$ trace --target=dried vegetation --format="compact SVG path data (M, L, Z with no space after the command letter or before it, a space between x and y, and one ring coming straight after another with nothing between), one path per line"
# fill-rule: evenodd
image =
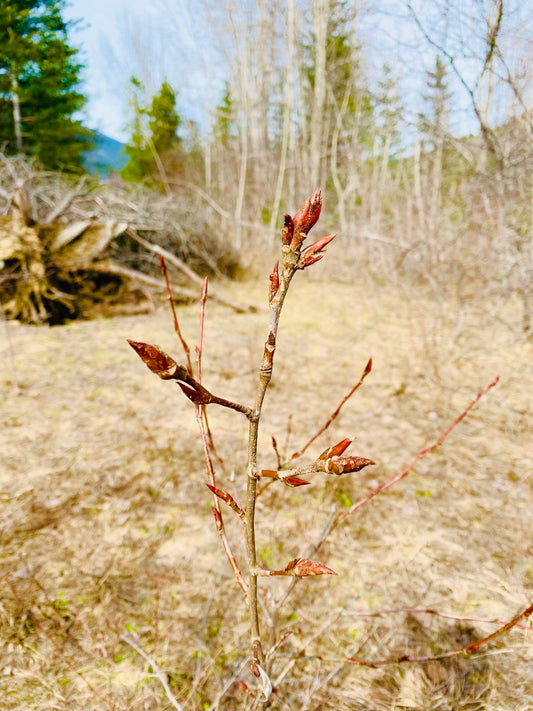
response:
M157 254L162 250L172 250L169 266L174 283L174 296L183 302L197 299L202 281L201 274L215 275L221 278L238 275L240 264L232 249L216 237L216 224L208 223L193 201L184 202L179 194L165 197L139 189L134 194L119 183L102 186L86 176L76 181L62 175L44 172L22 160L5 158L0 155L0 303L7 318L15 318L31 324L59 324L69 320L102 314L148 311L154 306L154 292L161 291Z
M322 282L312 275L299 280L287 302L282 321L278 363L261 437L264 452L274 434L283 452L297 450L324 421L372 356L374 371L333 424L327 442L319 440L309 450L310 462L335 437L355 436L356 447L376 460L377 466L335 481L317 479L305 491L272 485L258 501L258 555L264 568L279 568L304 553L302 542L317 539L334 505L342 510L404 465L412 453L434 440L480 389L500 373L501 382L439 448L395 488L372 502L336 529L320 555L338 574L300 582L279 623L290 634L280 647L272 677L279 691L271 708L384 711L393 708L522 710L529 709L533 686L530 662L533 644L530 622L525 621L469 658L458 657L422 664L359 668L341 662L352 655L372 661L405 654L430 655L465 646L486 635L531 603L532 463L528 448L531 343L519 337L520 306L516 301L456 303L452 298L436 307L424 291L333 283L339 269ZM4 658L1 696L7 709L158 709L173 708L153 665L163 674L178 705L185 709L245 709L248 702L237 681L248 678L247 626L230 569L221 555L209 508L202 455L190 406L142 367L135 368L125 338L148 336L171 353L177 350L166 309L149 316L124 317L42 330L8 322L2 345L2 400L6 417L0 430L3 552L0 632ZM264 334L264 314L234 315L220 305L208 303L203 371L205 385L236 401L250 401L254 391L258 348ZM246 422L237 413L212 411L211 419L230 478L225 487L238 501L244 498L243 463L234 458L247 442ZM229 286L232 299L262 301L265 287L248 283ZM197 308L180 307L181 328L194 339ZM260 597L280 594L280 578L259 578ZM241 555L238 530L230 525L227 535ZM275 453L263 466L275 468Z

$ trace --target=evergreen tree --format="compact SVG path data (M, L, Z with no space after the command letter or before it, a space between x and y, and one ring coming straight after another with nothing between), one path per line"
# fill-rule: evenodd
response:
M176 95L169 83L164 81L158 93L152 98L150 108L142 107L138 96L143 87L142 83L133 77L131 81L133 88L133 101L134 117L131 142L124 149L130 160L121 173L124 179L131 181L139 181L147 178L157 180L162 167L174 169L180 145L180 140L177 134L181 119L176 110Z
M71 117L84 106L85 97L76 90L82 65L75 61L76 50L69 45L67 36L68 26L62 18L63 0L0 0L0 147L9 154L21 153L35 156L47 169L80 170L82 152L87 150L90 132L82 127L80 122Z
M180 118L176 111L176 96L171 86L165 81L162 85L160 90L153 98L151 107L148 113L149 119L149 126L153 145L158 154L162 156L167 152L177 147L178 143L177 131L180 123Z
M215 119L213 129L213 133L216 140L221 142L226 147L230 140L238 135L236 123L234 103L232 97L230 85L226 80L224 87L222 98L215 110Z
M395 162L401 150L401 130L403 111L397 79L390 65L385 63L382 68L382 75L374 101L380 141L380 150L386 154L387 159Z
M131 102L134 114L132 125L132 134L130 142L126 145L124 151L129 158L128 162L121 172L123 178L128 181L137 182L143 180L151 171L153 163L153 156L147 143L146 138L147 130L145 125L146 121L146 109L141 106L139 96L144 87L140 81L133 76L130 80L132 88L132 97Z
M429 140L431 148L435 149L442 145L448 132L449 112L449 103L451 96L448 87L448 73L446 65L441 56L436 56L434 71L427 71L426 87L430 92L423 97L428 107L427 111L420 115L420 124L423 132Z

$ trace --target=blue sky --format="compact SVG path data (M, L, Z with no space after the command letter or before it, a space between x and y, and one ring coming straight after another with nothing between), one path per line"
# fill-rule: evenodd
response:
M85 67L82 88L88 99L83 118L85 124L119 140L126 140L129 134L128 122L131 118L128 111L129 79L133 74L145 82L149 96L166 78L178 92L178 110L200 124L205 124L206 110L215 104L220 92L220 82L214 78L213 64L208 65L205 51L201 52L190 30L196 23L190 12L191 3L183 0L88 0L68 0L64 14L66 20L79 22L70 32L70 42L81 51L80 58Z
M70 32L71 44L81 49L81 60L86 66L83 74L84 82L83 88L89 98L85 111L85 121L90 127L100 130L110 136L121 140L126 137L125 126L127 119L125 109L127 105L126 82L113 81L113 70L110 66L109 49L120 35L120 25L129 9L137 12L147 5L144 0L70 0L65 10L64 17L68 20L81 20L80 24Z
M220 101L228 60L223 49L231 40L231 30L224 12L225 3L218 0L67 0L64 19L80 21L70 32L71 43L81 50L80 60L85 64L83 90L88 98L83 118L86 125L122 141L129 137L129 79L133 74L144 82L149 98L166 78L178 92L178 112L202 126L209 124L209 113ZM388 62L401 80L404 100L414 117L419 109L427 69L434 67L435 51L420 40L406 14L405 2L397 0L375 0L373 9L371 0L368 10L361 15L360 33L365 46L365 58L370 76L377 80L384 60ZM454 133L459 134L475 130L469 99L451 74L450 87L452 91ZM531 35L532 0L514 0L509 3L516 6L509 16L516 29L509 36L521 47ZM427 0L413 0L432 32L438 23L431 21L430 14L438 8ZM451 5L469 8L478 6L477 0L451 0ZM482 34L484 27L478 24L469 28L466 33ZM459 35L462 29L454 24L453 31Z

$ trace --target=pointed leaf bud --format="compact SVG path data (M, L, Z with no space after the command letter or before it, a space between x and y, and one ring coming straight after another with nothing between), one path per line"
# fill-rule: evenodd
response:
M293 218L294 230L295 233L302 233L306 236L319 219L322 205L321 189L319 189L309 198L307 198L299 210Z
M300 259L297 265L297 269L304 269L316 263L322 259L326 255L322 254L317 255L305 256Z
M288 564L284 570L284 573L288 575L300 577L306 576L325 575L336 575L335 572L324 564L307 559L301 558L296 558Z
M149 369L163 379L169 379L173 378L178 368L178 364L158 346L140 342L136 342L128 339L128 343L133 348Z
M294 233L294 224L292 218L289 214L284 214L284 225L282 229L281 235L282 245L288 245L291 243Z
M291 487L297 487L310 484L311 483L301 478L296 476L284 475L286 473L281 470L281 471L263 469L261 472L261 476L276 479Z
M238 679L234 681L235 685L241 689L244 693L249 694L251 693L249 688L245 682L242 680Z
M209 392L202 388L197 389L196 390L194 386L190 386L178 380L178 385L186 396L196 405L204 405L208 404L212 402L212 398L209 393Z
M336 234L332 234L321 238L304 250L301 255L296 268L303 269L317 262L324 256L323 251L328 244L336 237Z
M335 234L325 236L319 239L309 246L304 250L304 254L308 255L315 254L322 251L336 236L336 232Z
M330 447L320 454L318 458L320 460L325 460L331 457L338 456L342 455L345 450L349 447L353 440L348 438L346 438L337 444Z
M279 267L277 261L274 266L273 270L269 277L271 284L270 282L269 303L273 300L278 291L280 283L279 278Z
M218 533L220 534L224 529L223 521L222 516L219 510L213 506L212 511L215 521L216 528Z
M283 483L288 486L293 488L310 484L310 482L305 480L298 477L289 476L282 479Z
M210 491L219 498L223 500L230 508L242 518L244 518L245 514L244 510L239 506L235 500L229 493L219 489L215 486L208 484L206 484Z
M369 465L375 465L375 462L369 459L358 457L351 457L341 458L334 457L324 461L324 471L329 474L342 475L340 474L357 472Z

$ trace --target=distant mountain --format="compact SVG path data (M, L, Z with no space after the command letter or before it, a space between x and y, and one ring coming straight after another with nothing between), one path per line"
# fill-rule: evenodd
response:
M98 175L102 177L108 177L111 171L121 171L128 161L128 157L124 154L124 144L110 137L103 134L98 131L93 131L93 138L94 145L92 149L85 151L82 155L82 162L83 166L88 173Z

